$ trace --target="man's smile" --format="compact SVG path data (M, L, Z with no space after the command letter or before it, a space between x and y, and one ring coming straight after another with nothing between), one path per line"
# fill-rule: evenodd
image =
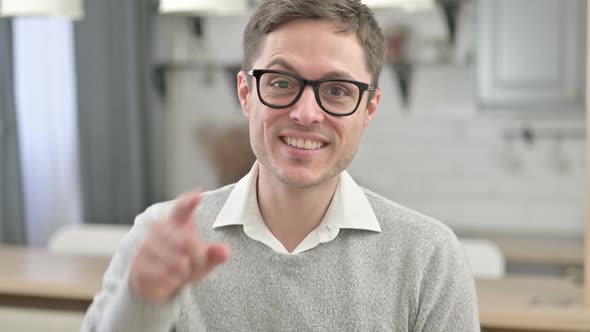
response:
M324 142L318 141L301 139L285 136L281 136L282 141L288 145L302 149L309 150L316 150L322 148L325 144Z

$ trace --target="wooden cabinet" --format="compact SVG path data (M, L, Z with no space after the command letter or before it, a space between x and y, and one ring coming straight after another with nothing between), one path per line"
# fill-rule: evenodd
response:
M582 0L478 0L477 30L478 100L482 108L497 109L529 109L574 110L583 111L585 84L585 38L586 2Z

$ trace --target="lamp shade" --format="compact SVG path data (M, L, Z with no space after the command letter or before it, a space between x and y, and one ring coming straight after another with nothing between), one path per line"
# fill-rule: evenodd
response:
M249 7L248 4L248 0L161 0L159 9L160 13L169 14L210 15L236 15L246 13Z
M0 0L0 16L61 16L70 17L76 19L80 19L83 15L83 7L82 0Z
M369 7L373 9L380 9L393 8L402 9L408 11L430 10L435 7L434 0L363 0L362 2Z

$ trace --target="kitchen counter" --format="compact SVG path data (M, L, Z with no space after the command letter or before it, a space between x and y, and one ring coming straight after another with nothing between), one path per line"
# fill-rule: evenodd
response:
M497 235L479 234L475 235L459 234L460 237L471 238L483 238L488 239L496 243L503 253L508 264L533 264L544 265L567 266L582 266L584 258L584 240L582 236L578 237L557 236L511 235Z

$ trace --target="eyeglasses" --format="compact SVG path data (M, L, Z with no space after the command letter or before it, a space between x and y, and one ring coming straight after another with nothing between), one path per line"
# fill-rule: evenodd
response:
M306 85L312 85L316 101L322 110L331 115L336 116L347 116L353 114L357 109L365 91L376 91L375 87L365 83L351 80L337 79L308 80L288 72L276 70L265 70L256 69L246 72L247 75L255 77L257 82L257 88L259 100L268 107L280 109L289 107L295 104L301 96Z

